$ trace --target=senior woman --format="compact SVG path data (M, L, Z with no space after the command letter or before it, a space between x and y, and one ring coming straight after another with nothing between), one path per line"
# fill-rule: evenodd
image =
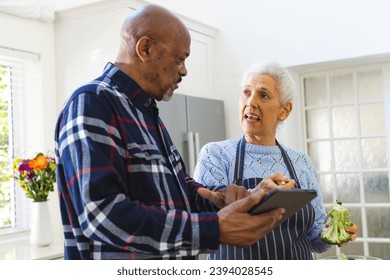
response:
M316 171L310 159L306 154L280 144L276 139L277 126L288 118L293 106L294 83L288 71L277 63L272 62L252 65L246 72L243 78L241 94L239 100L239 116L244 135L241 139L234 139L210 143L204 146L201 150L194 175L194 179L201 183L209 186L234 183L252 190L263 179L276 173L280 173L287 177L295 180L295 188L311 188L317 190L318 196L303 208L256 243L248 248L244 248L228 245L220 245L218 251L209 255L208 259L313 259L312 252L321 253L331 247L320 239L320 233L323 228L326 215L318 182Z

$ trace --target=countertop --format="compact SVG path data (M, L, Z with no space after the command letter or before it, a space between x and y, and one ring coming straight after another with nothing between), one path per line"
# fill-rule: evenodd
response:
M48 246L39 247L35 245L30 245L28 237L20 237L6 242L2 241L0 244L0 260L42 260L59 259L63 258L63 237L56 237L54 241Z

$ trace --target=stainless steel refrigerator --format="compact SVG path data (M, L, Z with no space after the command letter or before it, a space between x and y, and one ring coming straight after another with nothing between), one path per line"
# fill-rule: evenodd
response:
M179 94L175 94L169 102L162 101L157 103L160 112L160 116L168 130L177 148L184 160L188 172L192 177L196 163L198 154L201 147L207 143L226 139L225 126L224 104L223 101L205 98L196 97Z

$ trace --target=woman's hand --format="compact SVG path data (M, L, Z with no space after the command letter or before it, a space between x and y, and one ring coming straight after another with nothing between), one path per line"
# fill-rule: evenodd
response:
M354 241L357 237L357 232L359 231L359 227L355 224L354 224L350 227L345 228L346 232L350 233L351 235L349 239L349 241ZM338 247L342 247L348 244L348 242L344 242L346 243L342 243L338 245Z
M198 193L202 198L207 199L211 202L218 208L220 209L226 206L235 201L246 197L250 195L250 193L245 187L236 185L235 184L231 184L231 185L226 186L226 188L216 191L212 191L206 188L200 188L198 189Z
M281 173L276 173L264 179L253 189L248 190L245 187L234 184L229 185L225 188L217 191L212 191L206 188L199 188L198 193L202 198L207 199L220 209L232 203L233 202L246 197L250 195L251 192L257 191L261 189L266 193L273 189L278 188L287 188L292 189L296 181L294 180L282 175Z
M281 188L286 188L290 189L293 188L295 184L295 180L294 180L282 175L281 173L275 173L275 174L268 177L264 179L258 184L254 190L259 189L263 189L267 192L271 191L272 189Z

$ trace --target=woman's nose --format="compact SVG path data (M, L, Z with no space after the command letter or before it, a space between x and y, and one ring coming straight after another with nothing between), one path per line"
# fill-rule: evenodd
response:
M249 107L256 107L257 105L256 101L253 96L252 94L248 99L247 102L246 106L247 105Z

